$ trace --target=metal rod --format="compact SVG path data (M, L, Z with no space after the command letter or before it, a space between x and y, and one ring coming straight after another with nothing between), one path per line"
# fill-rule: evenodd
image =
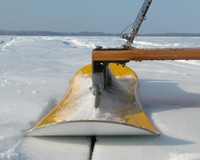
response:
M133 42L133 41L137 34L143 21L144 21L146 14L152 2L152 0L145 0L138 14L138 16L137 16L132 28L131 32L129 34L125 34L124 33L123 38L127 40L125 44L125 48L130 48L130 47Z

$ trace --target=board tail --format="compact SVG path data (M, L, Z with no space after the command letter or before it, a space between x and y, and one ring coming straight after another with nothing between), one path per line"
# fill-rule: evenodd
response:
M159 132L145 113L142 106L137 93L138 79L136 73L126 66L124 68L120 65L113 64L109 64L109 71L111 75L112 81L112 85L108 89L101 91L99 104L97 109L95 106L95 97L91 91L92 81L91 79L92 75L92 65L87 65L82 68L76 73L71 81L70 87L67 93L64 97L53 110L49 113L30 130L27 133L28 136L79 136L102 135L138 135L159 134Z

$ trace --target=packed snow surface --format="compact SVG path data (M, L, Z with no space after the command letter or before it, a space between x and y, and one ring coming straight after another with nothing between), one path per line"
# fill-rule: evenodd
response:
M131 106L135 106L134 109L130 110L129 114L137 113L139 109L140 112L141 110L135 100L134 92L136 85L135 83L137 82L134 76L114 77L116 78L112 77L112 85L108 91L103 90L103 86L100 87L101 92L100 97L98 108L95 108L95 97L92 92L92 85L91 76L79 74L74 78L73 85L75 92L71 92L69 97L71 104L67 104L69 106L58 110L55 114L56 114L55 119L56 122L70 121L91 120L107 121L125 123L125 120L118 115L122 114L121 111L126 108ZM103 75L100 75L101 80ZM103 85L103 82L99 83Z
M22 160L49 159L66 159L83 160L88 159L90 150L90 140L86 137L57 137L39 138L25 137L26 130L28 130L54 107L66 92L69 86L69 82L75 72L83 66L91 62L91 52L94 47L98 45L105 47L119 47L125 42L117 37L38 37L0 36L0 141L0 159ZM108 137L97 137L97 141L94 149L93 158L95 160L109 159L126 160L130 159L151 160L195 160L200 159L200 115L200 61L153 61L131 62L128 65L135 70L139 78L139 87L138 89L141 101L147 114L152 120L161 133L161 136ZM133 45L138 48L200 48L200 37L138 37Z

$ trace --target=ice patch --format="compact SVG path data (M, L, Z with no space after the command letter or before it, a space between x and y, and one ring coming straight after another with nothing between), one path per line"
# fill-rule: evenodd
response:
M20 157L17 159L14 160L89 160L89 151L90 142L88 138L86 137L49 137L35 138L29 137L24 140L21 148L20 149L24 156L20 159Z

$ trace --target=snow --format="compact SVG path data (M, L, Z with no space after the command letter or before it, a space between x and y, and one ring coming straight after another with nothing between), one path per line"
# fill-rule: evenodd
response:
M91 77L90 77L86 75L79 75L75 78L74 83L75 89L79 91L77 92L72 92L70 98L71 96L71 102L74 102L69 106L71 107L64 108L55 114L59 115L61 115L56 117L56 122L68 121L91 120L108 121L124 123L124 119L120 118L119 115L119 111L123 109L124 109L125 106L130 106L135 102L133 98L134 97L130 97L131 93L132 93L129 88L134 88L134 83L136 82L133 76L126 76L117 78L117 80L113 79L112 87L110 88L109 92L104 92L102 88L100 102L100 103L97 109L94 107L95 103L95 98L93 95L91 88L92 84ZM134 110L129 112L135 112L137 108ZM99 76L102 80L102 76L103 75ZM63 115L69 115L67 116L61 116ZM103 88L103 86L99 87Z
M29 159L88 159L90 142L87 137L57 137L39 138L25 137L25 133L29 129L56 105L65 93L69 86L69 82L73 75L77 70L91 61L90 56L92 48L98 45L105 47L119 47L125 42L117 37L34 37L12 36L0 36L0 141L0 159L22 160ZM138 89L141 101L147 114L152 120L161 133L161 136L107 137L97 137L97 141L94 149L93 160L104 159L118 159L163 160L192 160L200 159L200 127L199 123L200 119L200 84L199 61L144 61L142 62L130 62L129 66L135 70L140 80ZM199 48L200 44L200 37L138 37L134 45L139 48Z

